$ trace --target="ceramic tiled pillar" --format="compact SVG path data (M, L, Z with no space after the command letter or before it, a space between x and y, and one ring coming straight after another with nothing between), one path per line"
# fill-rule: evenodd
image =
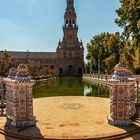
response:
M11 125L15 127L23 127L35 125L35 119L33 115L33 105L32 92L32 88L35 83L35 81L30 79L30 76L28 72L28 68L26 65L22 64L18 66L17 70L13 68L9 70L9 76L5 79L6 87L6 103L7 107L6 109L7 119L11 121Z
M132 76L132 72L126 67L121 64L117 64L119 65L116 65L114 73L111 80L109 80L110 88L110 114L108 117L108 123L114 125L128 126L132 123L131 116L132 118L135 114L136 113L135 102L136 97L135 92L135 88L134 81L128 79Z

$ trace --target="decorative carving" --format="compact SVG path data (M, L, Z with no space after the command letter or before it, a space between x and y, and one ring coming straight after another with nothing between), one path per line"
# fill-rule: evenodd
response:
M65 109L79 109L83 107L84 107L84 106L78 103L67 103L69 104L64 104L63 107Z
M6 97L7 109L6 108L7 119L11 120L11 125L15 127L23 127L35 125L36 122L35 121L33 114L33 110L32 91L32 87L35 83L35 82L33 79L32 81L28 72L28 68L26 65L22 64L20 64L17 69L17 70L13 68L9 70L9 74L7 78L5 78L6 88L7 89L6 93Z
M121 64L117 64L114 69L115 70L111 80L109 80L110 86L110 114L108 118L108 123L114 125L122 125L126 126L131 124L132 122L131 117L135 115L136 111L135 104L135 100L136 98L134 88L134 81L129 80L129 79L132 75L132 72L126 67Z

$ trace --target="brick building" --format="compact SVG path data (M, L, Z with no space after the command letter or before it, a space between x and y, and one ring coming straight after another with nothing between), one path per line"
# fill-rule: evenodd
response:
M8 54L15 60L17 64L21 63L25 63L29 60L41 61L39 62L43 65L47 65L47 66L56 68L59 74L65 76L80 76L83 74L84 68L84 50L82 41L79 41L78 36L77 38L78 29L77 22L77 18L74 6L74 0L67 0L67 5L64 17L64 21L63 30L64 36L62 40L63 41L59 41L56 51L56 52L13 52L9 52L8 50ZM4 52L2 51L0 53L1 54Z

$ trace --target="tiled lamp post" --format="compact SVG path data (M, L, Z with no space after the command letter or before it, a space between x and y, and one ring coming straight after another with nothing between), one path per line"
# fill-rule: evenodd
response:
M36 124L35 117L34 119L33 112L33 105L32 92L32 88L35 83L35 81L30 79L30 76L28 72L28 68L26 65L22 64L20 64L17 69L17 70L13 68L9 70L9 76L5 79L6 87L6 105L7 105L6 109L7 119L11 121L11 125L14 127L23 127L32 126Z
M121 64L117 64L114 69L115 69L114 73L111 80L109 80L110 88L110 114L108 117L108 123L112 125L121 126L127 126L131 125L132 121L131 118L135 115L136 111L135 104L136 97L135 92L135 88L134 81L128 79L132 76L132 72L126 67Z

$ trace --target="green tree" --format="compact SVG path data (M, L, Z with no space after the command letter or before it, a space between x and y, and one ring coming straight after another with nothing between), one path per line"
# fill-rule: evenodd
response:
M113 52L113 54L103 60L103 64L105 68L104 71L104 73L109 74L113 73L114 67L116 64L115 59L115 55Z
M139 31L140 27L140 1L138 0L120 0L121 6L117 11L116 9L117 15L118 13L118 18L114 21L116 22L118 26L122 27L124 29L123 32L124 37L129 38L129 37L136 38L139 43L140 39L140 29Z
M41 75L40 74L39 70L40 68L40 63L37 61L32 60L28 60L27 66L28 65L29 72L33 77Z
M30 60L29 59L27 64L28 66L29 72L33 78L43 78L57 76L58 74L56 68L52 69L49 67L44 65L40 65L42 64L38 61Z
M123 47L122 42L120 35L121 34L117 32L114 34L110 34L110 36L108 40L107 41L107 46L108 46L111 53L114 53L115 57L115 63L119 63L120 57L120 49L124 48Z
M132 43L133 43L132 45L136 50L137 48L139 55L140 53L140 1L138 0L120 0L121 7L120 8L116 10L117 15L118 13L118 17L115 21L118 26L122 28L123 28L122 36L127 40L127 39L131 39ZM138 58L137 56L137 60L136 60L139 65L140 65L140 54Z
M102 73L111 73L113 67L119 62L120 54L120 48L122 48L122 41L119 33L112 34L108 33L102 33L100 34L95 36L91 39L90 43L87 44L88 53L87 56L88 61L92 67L93 71L97 73L99 70Z
M14 64L10 55L8 54L6 50L2 53L4 54L0 56L0 76L3 77L9 76L8 75L9 69L12 67L14 67Z
M126 65L133 70L134 66L133 63L134 65L134 55L135 57L134 52L134 47L133 49L132 45L130 41L126 41L125 43L124 41L124 47L122 51L121 58L121 64L122 62L125 66Z

